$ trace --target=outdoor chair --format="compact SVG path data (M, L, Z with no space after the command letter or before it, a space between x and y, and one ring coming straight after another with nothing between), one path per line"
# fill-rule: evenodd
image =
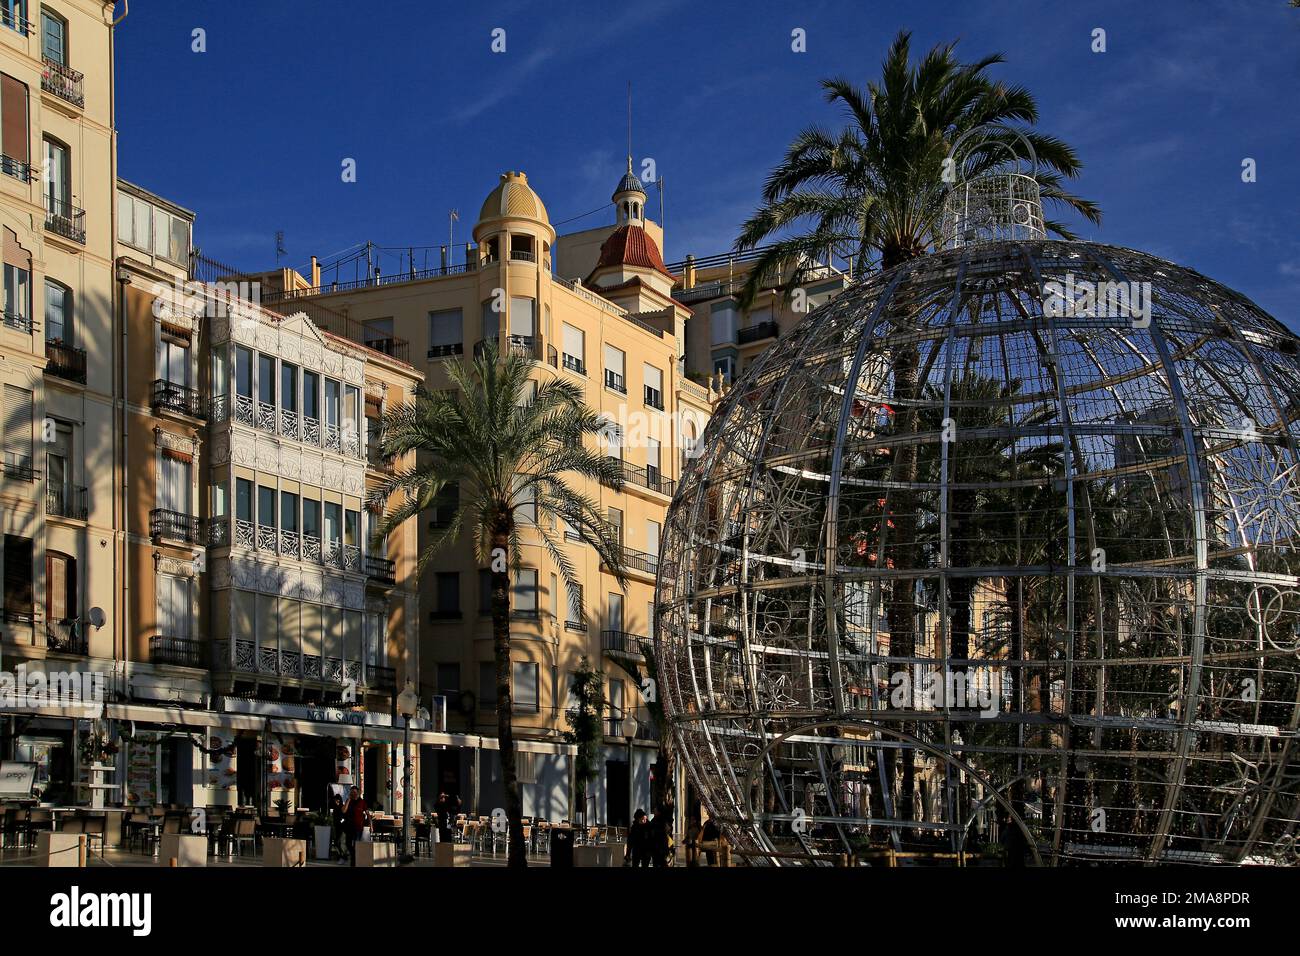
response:
M256 820L252 817L241 816L234 819L229 838L229 844L234 853L242 856L244 846L248 845L255 855L257 848Z
M426 855L432 855L432 825L428 822L416 822L414 825L414 852L416 856L420 856L420 850L422 843L426 851Z

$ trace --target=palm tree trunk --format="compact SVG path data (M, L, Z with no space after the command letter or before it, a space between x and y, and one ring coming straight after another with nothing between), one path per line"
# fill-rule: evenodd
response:
M492 575L492 605L493 639L496 674L498 745L509 830L507 864L511 867L526 867L527 863L522 824L522 805L517 778L512 725L512 701L511 686L509 577L508 562L498 556L509 555L509 530L504 528L492 533L493 570ZM507 568L498 572L497 567Z

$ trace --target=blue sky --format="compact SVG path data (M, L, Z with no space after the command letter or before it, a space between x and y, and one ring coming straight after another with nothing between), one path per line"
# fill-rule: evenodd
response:
M756 202L765 176L795 132L812 122L838 128L841 115L821 99L818 80L839 73L862 83L874 77L896 31L912 29L916 52L955 38L965 59L1000 50L1008 58L995 75L1030 87L1039 99L1040 127L1075 144L1086 167L1075 190L1103 205L1103 225L1079 229L1086 238L1139 248L1187 265L1245 293L1294 329L1300 326L1300 13L1279 0L1125 0L1121 2L877 0L871 3L655 2L573 4L228 0L136 0L117 34L120 174L198 212L196 242L208 255L248 270L275 264L275 231L284 230L287 264L300 265L369 239L387 247L446 243L448 208L459 208L456 242L465 241L482 200L504 169L524 169L556 222L601 208L626 165L626 82L633 81L634 154L652 158L665 181L666 259L725 251ZM559 227L561 232L612 222L612 208ZM1247 156L1257 161L1257 182L1242 183L1240 165ZM343 158L357 160L357 182L341 181ZM1091 52L1092 30L1106 29L1107 52ZM794 28L806 30L807 53L790 51ZM207 53L192 53L192 30L205 29ZM506 30L506 52L490 51L493 29Z

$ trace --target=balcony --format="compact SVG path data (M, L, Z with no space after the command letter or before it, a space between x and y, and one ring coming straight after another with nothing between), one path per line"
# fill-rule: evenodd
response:
M68 201L46 195L45 200L46 213L45 228L65 238L82 244L86 243L85 218L85 211Z
M365 558L365 569L368 580L373 583L383 586L390 587L394 586L396 582L395 573L395 564L393 560L367 554Z
M7 450L4 453L4 471L5 477L10 479L30 482L36 477L31 457Z
M0 173L4 174L23 182L29 182L31 178L31 168L29 163L15 159L6 155L0 155Z
M27 37L32 31L32 23L21 16L22 8L9 2L0 9L0 25L16 32Z
M629 484L636 485L669 497L674 495L676 488L676 481L665 477L657 466L649 465L644 468L619 460L625 485Z
M203 653L203 643L198 641L167 636L153 636L149 642L151 663L186 667L201 668L205 666L205 657Z
M642 648L648 641L645 636L630 633L619 630L606 630L601 632L601 644L602 650L612 655L630 657L640 659L644 657Z
M522 249L511 249L509 253L509 258L513 261L517 261L534 263L537 261L535 253L530 250Z
M539 340L534 336L512 335L507 336L506 352L536 361L539 357L538 352ZM482 339L475 345L474 352L475 358L480 358L486 350L488 343L499 343L499 338Z
M409 364L409 343L404 339L393 337L375 338L363 339L362 344L366 347L387 356Z
M644 388L644 404L661 411L664 410L663 398L662 393L659 389L646 385Z
M85 350L57 342L47 340L45 344L45 352L47 359L46 373L76 383L85 384L87 379L87 354Z
M463 343L456 343L431 346L428 350L427 358L441 358L452 357L463 354Z
M745 345L771 338L776 338L779 334L779 327L775 321L764 321L738 331L737 340L738 345Z
M20 313L10 311L6 309L3 313L3 324L5 327L24 334L31 334L33 330L33 323L30 316Z
M155 414L166 412L196 419L203 419L204 409L199 390L163 379L157 379L152 384L152 408Z
M49 92L80 108L84 108L83 74L47 57L43 57L43 68L41 82L42 90Z
M198 545L201 541L201 522L199 517L165 509L155 509L150 512L150 529L151 537L156 540L163 539Z
M395 690L395 672L394 668L367 664L358 660L259 646L253 640L227 639L212 642L213 669L218 672L264 678L316 682L341 690L343 685L350 682L374 692L388 694Z
M588 630L588 626L585 620L565 620L565 630L584 633Z
M605 369L604 381L605 387L620 394L626 395L626 385L624 376L620 373L613 372L612 370Z
M574 372L580 375L586 375L586 371L585 364L582 359L564 352L562 355L562 365L564 369Z
M657 574L659 563L659 555L652 554L625 547L621 548L622 561L625 569L642 573L652 576Z
M68 486L61 487L47 487L45 506L47 515L58 516L78 520L86 520L88 516L87 491L86 487Z
M88 650L88 643L81 631L81 623L74 619L45 622L43 634L39 627L34 630L37 646L43 646L47 651L75 655L85 655Z

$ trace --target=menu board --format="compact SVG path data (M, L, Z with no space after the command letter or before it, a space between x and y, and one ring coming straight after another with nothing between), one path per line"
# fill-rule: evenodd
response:
M138 731L128 745L126 771L127 781L126 804L131 805L140 805L151 806L158 802L157 788L159 771L160 733L148 731Z
M207 785L215 791L232 791L236 789L237 783L236 759L233 748L234 742L233 732L219 729L208 730L208 747L210 751L207 762L208 770ZM219 752L228 747L230 752Z

